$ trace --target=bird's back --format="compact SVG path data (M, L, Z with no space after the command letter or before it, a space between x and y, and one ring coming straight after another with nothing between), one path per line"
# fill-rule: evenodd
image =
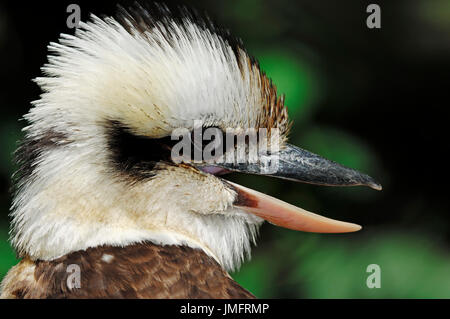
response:
M201 250L183 246L166 245L162 246L147 242L123 247L103 246L75 252L51 261L32 261L25 257L16 267L12 268L2 283L2 298L8 298L254 298L254 296L234 281L228 274L216 261ZM69 284L74 269L79 270L79 286Z

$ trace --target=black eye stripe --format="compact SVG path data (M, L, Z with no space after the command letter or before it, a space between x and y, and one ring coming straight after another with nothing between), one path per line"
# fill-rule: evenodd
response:
M107 144L110 159L115 172L119 172L124 173L138 180L152 177L156 175L155 167L158 162L164 162L170 164L174 164L171 157L171 151L173 146L181 141L178 139L172 140L170 135L162 138L150 138L146 136L141 136L133 134L130 129L119 121L110 120L103 126L106 128ZM223 155L233 148L237 148L238 138L235 134L232 143L227 143L227 133L218 127L211 126L209 127L203 127L202 130L192 130L189 135L185 137L190 138L191 150L191 154L195 154L195 149L200 150L204 155L205 148L209 145L214 142L218 135L221 140L221 145L215 148L208 149L214 157L218 153L215 151L221 149ZM209 140L205 138L205 132L208 129L215 129ZM200 141L201 145L195 144L195 136L196 132L201 133ZM249 139L246 135L244 143L249 144Z
M140 136L132 133L128 127L119 121L113 120L109 120L103 125L106 129L107 143L110 159L115 172L120 172L139 180L152 177L156 175L155 167L158 162L164 162L169 164L173 164L171 156L171 151L173 146L181 140L172 140L170 135L162 138L150 138L146 136ZM191 144L191 154L194 154L194 149L198 146L194 145L193 130L192 130L189 136ZM204 148L209 142L202 142L202 153ZM203 133L206 128L201 131Z
M107 121L106 128L107 140L110 158L113 165L116 170L123 172L140 179L155 176L154 168L156 164L162 161L171 163L171 148L178 141L172 141L170 136L167 137L154 139L143 136L132 134L128 128L118 121Z

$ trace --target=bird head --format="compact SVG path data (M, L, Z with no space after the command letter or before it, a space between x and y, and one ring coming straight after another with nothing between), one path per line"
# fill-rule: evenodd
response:
M275 86L239 42L226 31L215 26L207 19L185 9L170 11L165 7L144 7L137 5L127 10L120 8L117 17L99 18L93 15L88 23L81 22L74 35L61 34L59 42L49 44L49 61L42 69L44 75L35 80L44 93L25 117L29 124L25 129L25 138L17 153L20 168L16 175L16 190L11 213L13 218L12 241L18 252L31 258L49 260L77 250L103 245L123 246L142 241L150 241L165 245L187 245L202 249L217 260L225 269L235 269L249 253L259 227L264 220L283 227L312 232L350 232L360 229L358 225L328 219L226 180L223 174L231 171L265 175L303 182L325 185L366 185L376 189L381 187L368 176L286 143L290 124L283 97L278 95ZM266 137L267 153L257 149L254 161L236 161L237 147L239 139L245 147L243 154L248 156L251 142L249 130L262 142ZM205 153L208 143L199 144L195 142L197 132L204 139L216 142L212 158L185 156L180 150Z

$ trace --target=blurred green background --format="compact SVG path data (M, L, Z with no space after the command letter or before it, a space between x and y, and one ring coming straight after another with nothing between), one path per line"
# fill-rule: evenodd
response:
M364 226L359 233L339 235L301 233L264 224L251 260L232 276L258 297L267 298L450 298L450 224L447 188L449 174L444 153L448 145L445 136L448 116L442 115L449 102L445 95L448 91L450 70L450 1L376 1L381 7L381 30L368 29L365 24L367 1L286 1L245 0L217 1L193 1L167 1L187 4L208 13L214 20L242 38L248 50L260 60L262 67L278 86L279 92L285 93L290 116L295 121L289 142L372 175L383 184L383 192L360 188L326 188L255 176L232 175L231 179L306 209L334 218L356 222ZM25 123L18 120L29 108L29 102L38 98L39 90L30 80L40 74L39 68L46 60L46 45L61 33L73 33L65 25L67 0L56 4L44 1L28 4L10 1L0 3L0 103L1 107L0 134L0 279L17 260L8 242L8 222L10 177L15 167L10 159ZM111 14L115 10L113 1L74 1L80 4L84 21L90 12ZM381 268L381 289L369 289L366 284L368 264L378 264Z

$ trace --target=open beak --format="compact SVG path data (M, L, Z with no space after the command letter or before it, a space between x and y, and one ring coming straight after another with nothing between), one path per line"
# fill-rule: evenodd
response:
M382 186L369 176L292 145L287 144L277 154L262 156L257 163L230 163L214 164L214 167L232 171L262 175L266 175L300 182L331 186L367 186L380 191ZM330 219L307 211L267 195L227 181L237 194L234 205L248 212L258 216L278 226L301 231L323 233L340 233L359 231L361 226L354 224ZM268 162L272 163L272 168L268 169Z

